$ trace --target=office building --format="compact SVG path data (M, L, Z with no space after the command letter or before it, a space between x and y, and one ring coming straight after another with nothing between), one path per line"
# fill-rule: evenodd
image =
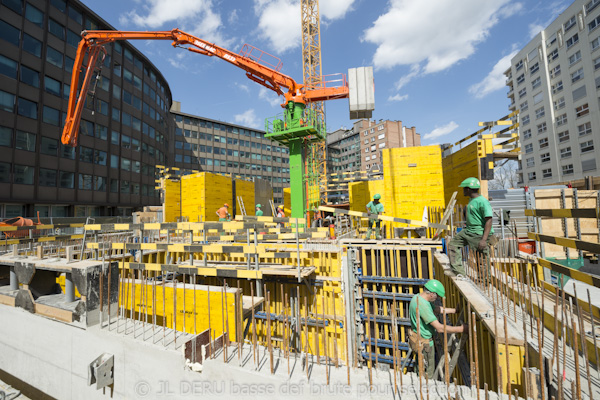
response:
M597 89L600 85L600 6L600 0L577 0L547 27L535 36L511 61L511 68L506 71L510 111L519 110L521 154L519 173L523 185L530 186L563 183L597 175L600 159L596 146L600 145L600 131L599 106Z
M288 149L271 140L264 137L266 132L229 123L180 112L180 103L175 101L171 110L175 121L174 166L184 169L230 174L251 180L255 178L269 180L273 188L273 199L276 204L283 204L283 188L289 186L289 153Z

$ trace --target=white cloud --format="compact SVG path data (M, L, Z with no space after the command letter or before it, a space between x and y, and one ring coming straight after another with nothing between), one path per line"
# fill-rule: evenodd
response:
M234 116L234 121L239 124L247 127L251 127L257 129L261 129L260 123L260 119L256 115L254 109L250 109L242 113Z
M255 13L259 19L258 26L259 35L270 43L274 52L281 53L301 46L301 8L299 0L254 0L254 7ZM355 0L321 0L320 5L320 15L322 24L334 20L344 18L351 7Z
M249 93L250 91L250 89L247 84L237 83L238 82L234 83L236 87L240 89L245 92Z
M499 22L499 18L506 18L521 9L507 0L462 0L458 3L445 0L422 0L418 1L402 0L391 0L389 9L374 22L365 32L363 39L378 46L373 58L375 68L389 68L401 65L425 64L421 67L425 74L437 72L448 68L473 54L477 45L485 40L489 34L489 30Z
M266 101L273 107L280 106L283 101L276 93L262 86L259 90L258 98Z
M221 31L222 23L220 14L214 11L213 7L212 0L146 0L140 3L139 7L132 10L121 15L119 20L121 24L127 25L132 23L137 26L144 28L158 29L169 23L169 29L178 27L185 31L197 36L205 40L216 43L222 46L226 46L232 42L232 39L225 38Z
M459 125L453 121L452 121L447 124L443 126L439 127L437 127L432 131L429 133L423 135L423 140L433 139L446 135L452 132L457 129Z
M232 25L236 23L239 20L238 9L234 9L230 14L228 18L228 21L230 25Z
M501 58L494 66L487 76L481 81L473 85L469 88L469 92L477 98L480 99L497 90L506 88L506 77L504 73L511 65L511 59L519 52L515 50L511 53Z
M400 78L395 84L396 89L399 90L402 88L420 74L420 66L417 64L413 64L411 67L411 71L406 75Z
M408 99L408 94L402 95L400 95L399 93L393 96L389 96L388 98L388 101L402 101Z

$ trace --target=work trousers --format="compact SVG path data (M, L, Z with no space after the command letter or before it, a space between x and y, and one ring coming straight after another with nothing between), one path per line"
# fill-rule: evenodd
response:
M377 219L369 219L369 225L366 236L366 239L370 239L372 234L372 229L374 223L375 225L376 240L381 240L381 230L380 228L381 220Z
M436 365L435 364L435 350L434 346L425 345L422 350L423 354L423 365L424 375L429 379L433 379L434 374ZM418 365L419 359L417 354L417 367L416 371L418 375L420 370Z
M463 229L455 235L449 243L448 247L449 253L450 264L452 271L456 274L466 275L465 269L462 262L462 251L463 247L468 246L470 250L476 251L478 255L482 255L484 258L485 272L484 272L486 282L490 276L489 251L489 246L491 235L487 238L487 245L483 251L478 251L478 246L483 236L475 233L468 232L466 229Z

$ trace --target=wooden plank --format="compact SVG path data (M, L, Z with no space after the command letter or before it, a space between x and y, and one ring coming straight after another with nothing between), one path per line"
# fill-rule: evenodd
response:
M73 313L70 311L61 309L56 307L52 307L44 304L36 303L34 305L36 315L38 314L65 322L69 323L73 322Z

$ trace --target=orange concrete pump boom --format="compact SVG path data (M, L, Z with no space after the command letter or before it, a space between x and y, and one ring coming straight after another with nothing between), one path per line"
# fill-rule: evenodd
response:
M248 78L268 88L285 97L285 102L282 107L290 101L304 104L312 102L344 98L348 97L349 89L344 79L342 86L328 87L324 84L313 88L308 88L286 75L280 72L281 64L275 57L271 56L279 62L274 67L261 58L269 55L249 45L245 45L241 52L237 54L177 29L170 31L83 31L81 40L78 47L72 74L66 121L62 136L62 144L76 147L82 111L98 58L107 43L119 40L172 40L173 47L181 47L193 52L208 56L216 56L236 66L245 70ZM87 58L86 72L79 91L80 76L86 54Z

